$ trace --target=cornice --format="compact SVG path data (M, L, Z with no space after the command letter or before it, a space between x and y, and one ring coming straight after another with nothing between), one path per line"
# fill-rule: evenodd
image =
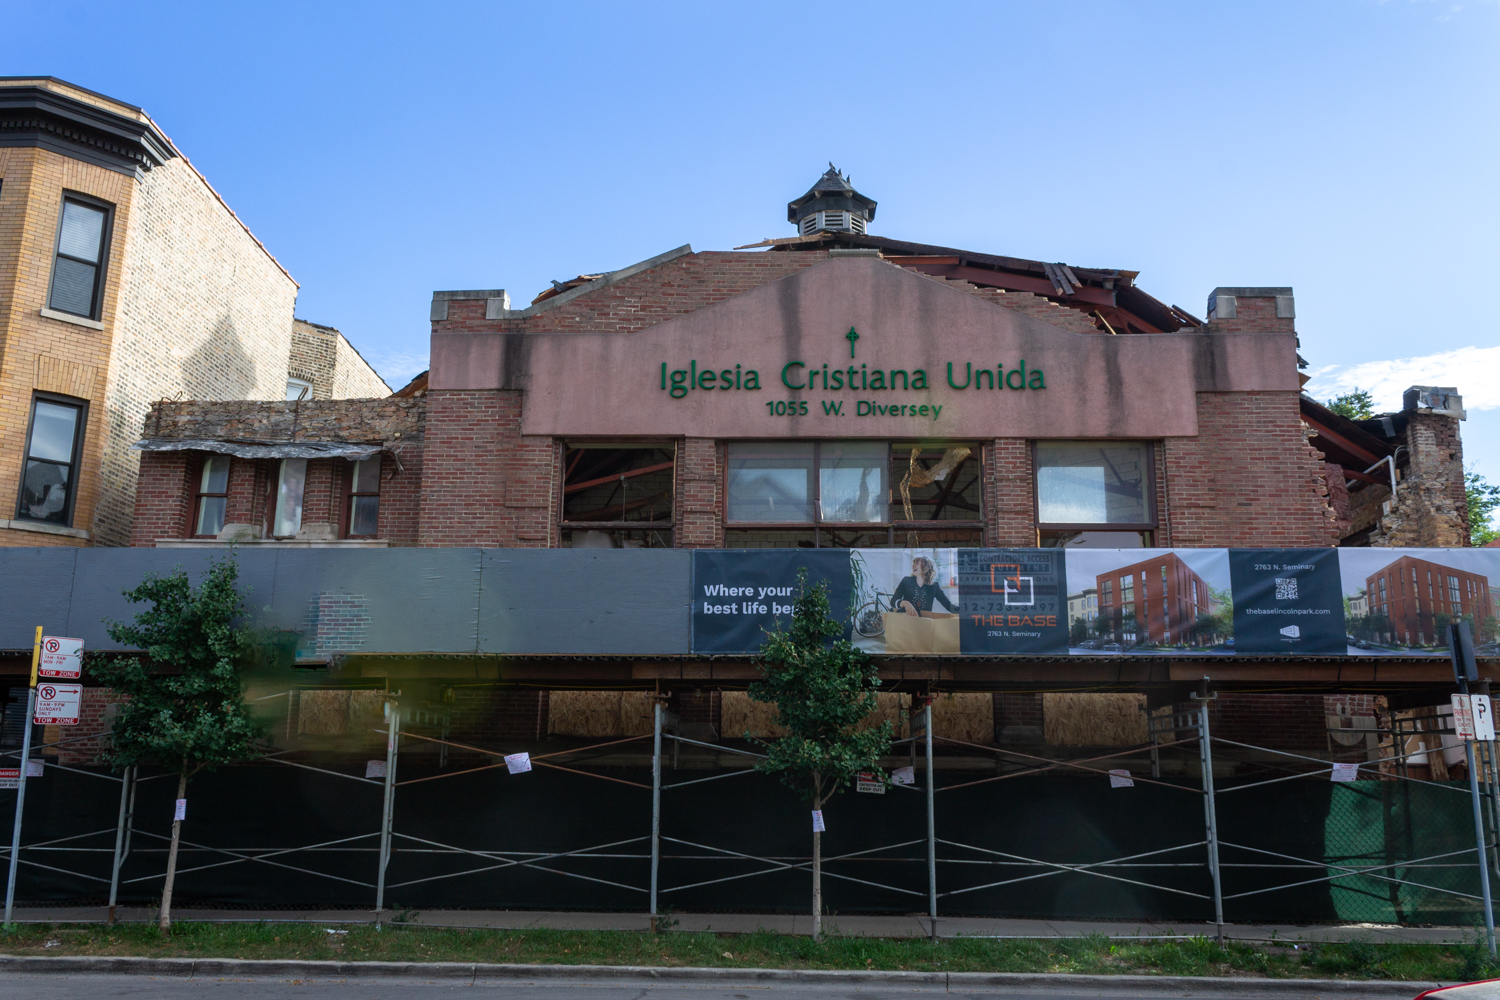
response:
M33 146L43 148L119 172L138 176L179 155L171 143L151 122L124 116L39 86L0 86L0 146Z

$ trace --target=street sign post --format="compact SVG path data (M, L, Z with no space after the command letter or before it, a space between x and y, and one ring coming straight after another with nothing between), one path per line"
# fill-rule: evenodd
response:
M43 626L36 626L26 712L19 771L17 778L17 798L15 807L5 905L4 923L7 927L11 926L17 873L26 785L27 769L24 763L30 760L32 725L31 721L36 707L37 681L43 642Z
M76 680L81 678L81 661L84 642L80 639L51 636L43 636L38 673L39 677Z

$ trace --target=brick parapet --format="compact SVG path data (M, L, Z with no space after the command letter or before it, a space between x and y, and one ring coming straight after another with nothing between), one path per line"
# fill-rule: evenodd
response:
M162 401L152 405L137 430L144 438L173 440L200 439L266 443L283 442L373 443L406 441L421 438L426 420L427 397L398 398L284 401L237 400L233 401Z

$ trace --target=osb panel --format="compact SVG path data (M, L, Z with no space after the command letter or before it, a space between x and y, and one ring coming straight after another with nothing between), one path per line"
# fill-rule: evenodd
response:
M620 709L620 737L626 737L651 734L654 729L653 716L655 697L651 692L637 691L621 692Z
M934 736L987 746L994 742L993 695L987 692L944 693L935 698L933 705Z
M348 734L349 726L350 692L346 690L304 690L299 692L298 734L305 735L336 736Z
M778 712L774 704L753 701L746 692L723 692L721 696L721 733L724 738L741 739L748 733L752 737L768 738L785 735L785 730L778 724Z
M747 732L753 737L767 738L786 735L779 723L775 705L753 701L746 692L723 692L721 698L722 735L727 738L743 738ZM884 721L891 721L894 739L904 736L904 720L910 696L891 693L878 693L876 711L862 721L857 728L863 730Z
M549 693L549 733L590 738L617 737L621 735L621 707L623 691L569 691L555 690Z
M1043 694L1044 736L1046 744L1057 746L1132 746L1145 744L1148 740L1147 719L1144 709L1145 694L1064 693Z

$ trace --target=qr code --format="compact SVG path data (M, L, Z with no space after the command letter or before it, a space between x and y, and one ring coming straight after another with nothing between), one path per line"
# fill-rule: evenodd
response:
M1297 578L1275 578L1275 600L1293 600L1298 598L1298 583Z

